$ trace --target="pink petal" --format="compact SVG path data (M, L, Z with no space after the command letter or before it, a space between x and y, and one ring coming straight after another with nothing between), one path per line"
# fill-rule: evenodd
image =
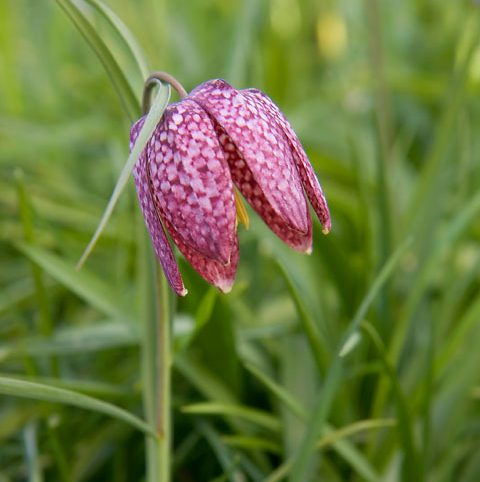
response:
M171 287L179 295L184 297L187 293L171 248L158 216L149 188L146 169L145 148L141 155L134 166L133 171L137 193L146 224L157 256L167 279ZM141 118L132 126L130 140L130 150L132 149L140 130L143 125L145 118Z
M185 245L206 257L224 264L228 264L234 247L236 213L233 186L229 169L209 116L200 106L190 99L186 99L178 103L168 106L147 148L148 165L152 188L162 212L162 220L169 223L166 230L173 234L168 226L172 226Z
M299 171L308 198L327 234L331 229L331 220L327 202L317 177L299 140L290 124L280 110L272 100L262 92L256 89L250 89L242 91L244 95L256 102L269 116L282 129L290 144L294 160Z
M168 220L158 199L154 193L157 210L164 223L166 228L175 244L191 265L204 279L218 288L225 293L231 291L235 278L239 257L238 235L234 233L233 244L229 264L224 264L208 258L192 248L184 242L183 238L177 231L175 226Z
M249 167L245 161L243 155L239 152L231 139L219 123L214 120L213 121L217 135L225 152L226 159L229 164L233 181L247 201L256 211L272 231L283 241L289 246L298 251L303 252L311 252L312 242L312 228L309 210L307 212L307 222L308 228L307 233L303 233L291 228L282 217L278 215L266 198L261 188L255 180Z
M309 221L307 204L303 192L302 183L293 159L290 145L277 124L271 123L269 117L257 107L256 102L236 90L223 80L217 79L202 84L190 93L189 97L203 107L223 128L230 139L227 147L236 149L241 153L245 166L237 165L238 169L244 169L247 165L253 179L263 194L262 204L266 200L281 221L291 229L307 235L309 229ZM252 205L260 215L261 206ZM238 187L242 192L242 185Z

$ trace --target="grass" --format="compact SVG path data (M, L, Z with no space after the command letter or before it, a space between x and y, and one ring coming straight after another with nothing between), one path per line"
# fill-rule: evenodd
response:
M19 1L0 4L0 481L152 481L170 458L171 481L333 482L346 481L472 482L480 479L477 449L480 443L480 322L480 175L478 129L480 125L480 50L478 6L469 1L401 2L220 1L95 0ZM160 453L156 409L158 374L155 322L157 296L152 252L129 172L128 135L131 122L139 116L143 80L151 70L169 71L189 90L205 80L221 76L239 88L255 86L270 95L290 119L311 160L327 196L333 220L332 232L326 237L315 219L313 255L298 255L278 241L249 207L250 230L240 229L241 260L234 290L225 296L210 287L180 258L179 263L189 295L181 300L163 289L160 300L169 299L172 331L171 414L173 422L173 451ZM95 231L115 187L114 208L100 238L80 271L74 268ZM160 116L167 94L162 89L154 104Z

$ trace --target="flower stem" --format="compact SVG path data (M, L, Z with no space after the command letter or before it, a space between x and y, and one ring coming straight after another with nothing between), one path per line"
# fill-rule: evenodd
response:
M170 317L169 292L165 276L161 272L157 261L155 264L155 275L157 287L157 342L156 413L156 429L159 436L157 449L158 461L159 465L158 470L158 482L170 482L170 457L172 441L171 418L171 369L172 365L170 335Z
M188 94L179 81L175 79L172 75L162 71L155 71L149 76L145 82L144 87L142 102L142 108L143 114L147 113L150 107L151 92L154 86L158 84L163 81L169 84L176 90L179 95L180 99L186 98Z
M171 418L171 372L172 362L170 332L171 319L170 314L170 293L167 281L160 269L159 264L154 255L150 252L155 272L151 273L151 266L144 266L145 270L154 280L155 289L153 290L154 304L149 302L148 294L149 286L143 288L146 295L145 314L146 322L144 344L144 359L145 407L148 422L155 427L158 437L155 441L151 439L147 441L147 482L170 482L172 437ZM145 84L142 101L143 115L147 114L150 108L150 97L153 86L163 81L170 83L176 89L180 96L187 95L182 86L170 75L162 72L155 72L148 77Z

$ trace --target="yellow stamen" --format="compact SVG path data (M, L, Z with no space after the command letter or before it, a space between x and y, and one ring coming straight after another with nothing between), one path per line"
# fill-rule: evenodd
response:
M236 208L236 215L235 230L237 229L238 221L239 221L244 225L247 230L249 229L249 218L246 209L236 188L235 186L234 188L234 192Z

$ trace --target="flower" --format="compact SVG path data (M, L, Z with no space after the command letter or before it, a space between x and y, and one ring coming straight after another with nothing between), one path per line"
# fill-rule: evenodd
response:
M171 287L180 296L187 294L163 225L180 251L200 275L223 292L230 291L234 281L239 257L237 218L241 204L234 190L234 185L274 233L295 250L310 253L312 248L312 225L304 190L323 227L323 232L328 233L332 227L327 203L314 171L294 131L282 113L269 97L257 89L237 90L221 79L214 79L200 85L181 101L169 105L133 169L138 197L156 253ZM144 122L144 116L132 126L130 144L131 149Z

